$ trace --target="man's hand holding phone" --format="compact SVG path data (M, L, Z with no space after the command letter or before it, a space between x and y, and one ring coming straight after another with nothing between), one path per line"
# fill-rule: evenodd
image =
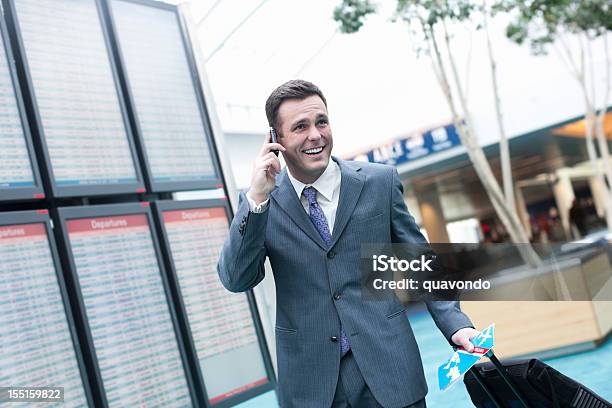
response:
M279 158L277 157L278 151L285 151L284 147L278 143L272 143L272 133L270 132L257 157L254 164L253 169L250 188L248 194L258 205L268 199L269 193L274 189L276 177L281 172L281 166Z

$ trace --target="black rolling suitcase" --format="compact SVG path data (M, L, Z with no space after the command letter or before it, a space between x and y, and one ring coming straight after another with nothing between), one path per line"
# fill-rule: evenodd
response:
M477 364L468 371L464 378L464 382L474 405L479 408L612 408L611 404L587 388L537 359L509 360L501 363L492 352L487 354L491 362Z

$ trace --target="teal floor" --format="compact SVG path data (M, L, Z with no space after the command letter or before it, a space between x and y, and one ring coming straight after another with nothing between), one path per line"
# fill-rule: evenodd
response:
M439 391L437 384L437 367L450 356L451 349L427 312L418 312L410 315L410 320L421 351L426 377L429 387L427 402L428 408L468 408L473 407L463 383L459 382L445 392ZM543 360L548 364L564 374L580 382L608 400L612 402L612 338L596 349L580 353L552 359ZM269 392L238 406L242 408L267 408L278 407L274 392Z

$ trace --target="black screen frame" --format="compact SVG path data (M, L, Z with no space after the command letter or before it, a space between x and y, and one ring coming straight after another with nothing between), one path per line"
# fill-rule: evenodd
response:
M147 153L129 78L120 44L121 40L116 28L112 6L112 0L104 0L104 14L113 39L113 50L121 75L121 84L126 100L132 127L132 134L134 135L141 154L141 166L145 175L148 190L152 192L167 192L210 189L223 187L222 175L218 155L206 102L202 89L195 58L185 22L177 6L153 0L116 0L167 11L174 13L182 41L181 45L185 53L193 87L195 92L199 110L203 125L203 129L216 177L204 180L182 181L156 181L153 176Z
M183 201L161 200L153 202L153 208L159 237L170 283L175 294L174 298L177 303L176 307L180 312L182 328L185 332L184 339L192 357L192 368L194 372L194 378L198 379L205 401L206 407L223 408L231 407L268 392L276 389L276 378L269 350L267 346L262 323L260 319L256 300L252 290L245 292L254 324L259 346L266 371L268 382L222 400L214 404L210 404L206 391L206 386L195 348L186 310L180 288L174 260L165 226L163 214L167 211L200 209L217 208L223 208L228 222L228 229L231 222L231 210L227 199L206 199L204 200L187 200Z
M193 405L197 406L197 396L187 354L179 325L172 295L168 281L163 258L160 251L160 247L156 232L156 229L148 201L139 203L128 203L58 208L54 214L58 225L57 232L62 237L63 253L66 262L64 266L65 272L75 295L75 306L78 310L79 322L82 328L80 332L82 344L86 351L88 367L94 374L92 387L95 387L102 406L108 407L101 371L98 362L83 296L73 255L67 227L67 221L76 219L132 215L145 215L148 222L164 291L166 298L183 368L187 385Z
M21 31L14 0L2 0L6 22L14 53L17 71L20 75L20 83L26 105L26 110L33 133L38 136L35 140L35 145L43 162L44 181L49 194L56 198L93 196L132 193L145 193L145 185L132 133L121 87L119 83L119 74L112 50L111 42L103 14L101 0L92 0L95 4L107 52L106 53L111 70L125 131L136 176L136 182L128 183L96 184L89 184L74 186L61 186L56 183L39 108L28 61L26 50Z
M56 274L58 284L73 346L84 389L85 396L89 407L94 407L94 399L90 385L90 381L89 374L77 332L77 328L71 305L71 299L68 295L67 285L63 275L61 263L54 233L49 215L47 210L36 210L34 211L4 212L0 213L0 226L18 225L27 224L43 224L46 232L53 264Z
M19 114L27 151L29 156L30 166L32 170L34 182L34 186L22 187L0 187L0 201L4 202L26 200L37 200L45 198L44 190L31 135L18 76L11 44L6 25L3 19L0 19L0 33L5 52L8 67Z

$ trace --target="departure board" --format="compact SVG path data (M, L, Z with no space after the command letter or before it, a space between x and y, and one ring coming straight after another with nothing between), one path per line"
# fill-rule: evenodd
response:
M133 192L139 183L140 176L134 160L134 153L122 107L96 0L12 0L13 11L9 15L15 18L25 57L24 64L29 75L31 90L49 162L56 195L79 195L78 191L93 194L104 191L121 192ZM81 187L81 190L71 190L61 187ZM110 185L114 190L99 188ZM88 190L82 187L93 187Z
M118 43L123 62L140 135L146 154L149 175L153 191L181 190L181 182L187 188L202 188L213 187L219 183L217 170L211 151L203 107L199 101L186 50L177 12L175 6L159 4L155 6L123 0L112 0L110 4Z
M60 215L64 220L69 239L71 256L76 273L105 393L109 406L192 406L192 401L167 298L147 215L145 213L81 218L73 217L78 213L78 209L60 209ZM91 214L93 208L103 208L99 206L80 209Z
M63 298L58 274L55 251L49 242L47 217L31 213L0 213L0 257L2 264L0 271L0 385L19 387L64 387L64 402L58 405L69 407L84 407L88 403L67 315L67 310ZM14 224L23 218L38 219L38 222ZM25 402L15 406L28 406Z
M42 189L33 165L33 151L30 145L29 134L25 132L24 123L21 116L19 99L16 90L16 76L12 67L12 58L9 47L3 24L0 22L2 34L0 38L0 196L2 201L10 199L25 198L43 198Z
M163 226L179 288L186 312L193 341L209 400L213 404L267 383L268 379L264 362L246 293L231 293L222 286L216 270L218 259L229 231L228 217L224 207L174 209L177 205L188 206L189 203L160 202L156 204L162 209Z

